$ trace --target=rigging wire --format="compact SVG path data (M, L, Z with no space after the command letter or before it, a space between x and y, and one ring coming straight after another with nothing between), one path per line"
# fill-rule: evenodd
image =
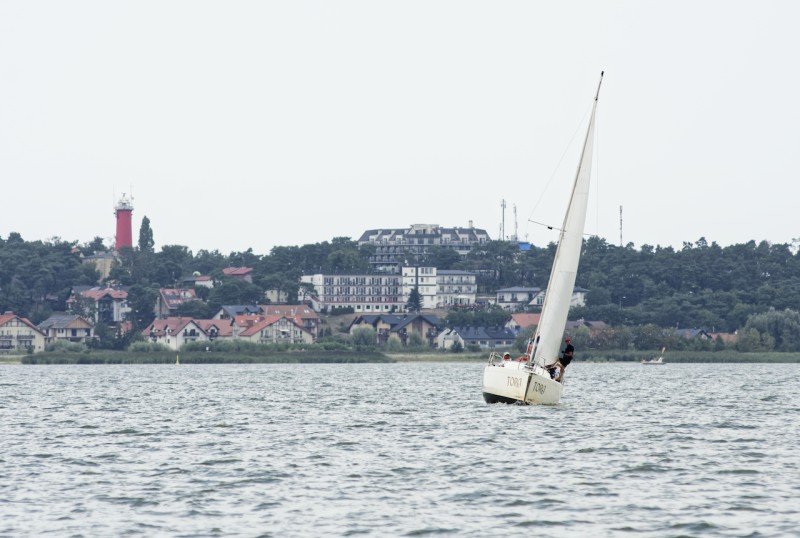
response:
M544 188L529 215L528 222L536 222L531 220L534 214L541 203L547 190L552 182L564 159L586 119L590 112L592 107L590 105L578 124L549 178L546 183ZM544 225L551 229L553 229L552 227ZM526 226L526 234L527 232L527 224Z

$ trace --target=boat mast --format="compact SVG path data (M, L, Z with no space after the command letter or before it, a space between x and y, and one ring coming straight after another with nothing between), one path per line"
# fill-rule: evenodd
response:
M547 287L539 325L535 334L528 364L537 364L541 366L549 366L557 361L575 282L582 244L589 190L594 128L597 104L604 73L602 71L594 99L592 110L569 202L562 227L556 252Z

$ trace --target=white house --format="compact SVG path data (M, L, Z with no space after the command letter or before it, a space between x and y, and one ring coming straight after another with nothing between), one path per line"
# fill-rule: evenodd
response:
M17 354L26 353L29 349L36 353L44 350L45 342L45 334L32 324L28 319L17 316L12 312L8 311L0 316L0 354L9 354L13 353Z
M575 285L570 302L570 307L581 307L586 305L586 295L589 290L576 286ZM546 288L537 292L528 305L541 308L543 306L546 294Z
M534 298L541 290L537 287L510 287L497 290L496 295L496 304L505 310L513 312L521 310L526 306L529 305Z
M174 350L178 350L185 344L189 342L201 341L205 341L209 340L208 336L198 324L191 317L169 317L164 319L157 319L148 327L142 331L142 334L152 342L158 343Z
M239 333L235 338L263 344L271 344L282 343L295 344L300 343L311 344L314 340L313 334L297 323L294 319L280 315L273 316L263 316Z

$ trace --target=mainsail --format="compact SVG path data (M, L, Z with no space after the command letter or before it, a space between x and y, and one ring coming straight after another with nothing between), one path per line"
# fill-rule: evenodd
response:
M580 258L589 193L595 121L596 110L603 73L602 73L593 104L587 132L570 199L562 228L548 285L540 319L534 339L533 362L541 366L549 366L557 361L575 283Z

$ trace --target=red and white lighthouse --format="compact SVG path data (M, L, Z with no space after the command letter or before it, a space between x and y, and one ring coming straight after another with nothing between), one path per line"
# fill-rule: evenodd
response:
M127 197L124 192L115 209L116 221L115 250L119 251L123 248L132 248L132 211L133 213L132 197Z

